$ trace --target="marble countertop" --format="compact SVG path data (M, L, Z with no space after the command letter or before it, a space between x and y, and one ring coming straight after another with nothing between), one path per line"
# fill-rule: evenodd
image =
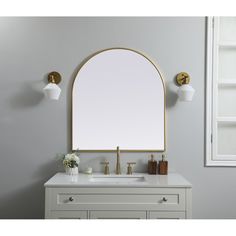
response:
M145 173L135 173L131 176L134 177L144 176L145 181L138 182L140 181L134 182L122 182L118 183L108 182L96 182L92 181L93 177L96 176L103 177L104 175L100 173L94 173L91 175L79 173L81 174L74 176L67 175L61 172L56 174L45 183L44 186L52 188L55 187L66 187L70 188L77 187L112 187L116 188L121 187L161 187L165 188L170 187L174 187L179 188L184 187L191 188L192 186L185 178L176 172L170 173L167 175L149 175ZM119 175L119 177L130 177L130 175ZM108 175L112 177L118 177L114 174Z

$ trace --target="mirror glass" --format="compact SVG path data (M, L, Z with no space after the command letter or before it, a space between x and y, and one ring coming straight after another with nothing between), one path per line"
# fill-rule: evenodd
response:
M120 48L113 48L96 53L87 60L80 69L74 81L72 95L72 150L78 149L81 151L114 151L118 145L122 151L165 151L165 90L162 77L156 65L149 59L139 52L130 49Z

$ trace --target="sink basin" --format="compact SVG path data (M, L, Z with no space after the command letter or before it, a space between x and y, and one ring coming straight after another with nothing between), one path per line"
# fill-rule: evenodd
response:
M91 182L102 183L127 183L144 182L146 181L144 176L142 175L109 175L93 175L90 179Z

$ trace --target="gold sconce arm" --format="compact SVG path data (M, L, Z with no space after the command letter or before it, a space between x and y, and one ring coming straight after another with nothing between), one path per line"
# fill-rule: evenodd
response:
M185 84L189 84L190 80L190 78L189 74L185 72L182 72L178 74L176 78L176 80L177 84L181 86L181 85Z
M48 82L50 83L59 84L61 81L61 76L58 72L54 71L52 73L51 71L48 75Z

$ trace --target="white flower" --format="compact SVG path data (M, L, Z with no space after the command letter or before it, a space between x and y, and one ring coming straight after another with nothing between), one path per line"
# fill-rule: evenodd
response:
M74 153L68 153L70 154L66 154L64 160L72 161L76 161L77 164L81 163L80 162L80 158Z

